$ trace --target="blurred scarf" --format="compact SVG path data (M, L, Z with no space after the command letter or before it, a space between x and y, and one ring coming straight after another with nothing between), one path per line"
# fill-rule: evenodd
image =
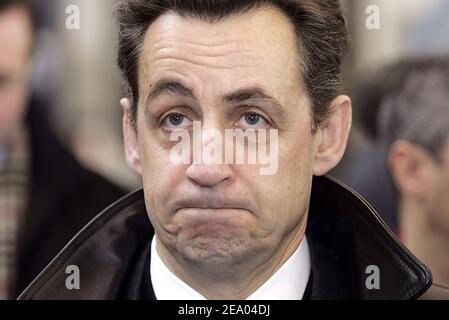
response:
M10 145L4 149L3 155L4 157L3 164L0 168L0 300L8 298L14 287L16 263L17 231L26 208L29 174L29 139L27 131L21 128L12 135L12 139Z

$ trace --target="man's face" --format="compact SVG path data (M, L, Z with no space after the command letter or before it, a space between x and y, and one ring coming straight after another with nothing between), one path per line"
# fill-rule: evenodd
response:
M12 8L0 13L0 144L13 129L15 128L22 119L26 103L30 60L31 56L32 34L29 16L25 9L19 7Z
M230 263L235 264L252 257L261 261L272 255L287 242L303 234L306 223L312 177L316 167L316 156L323 139L322 131L312 135L311 107L301 79L300 62L293 25L276 9L260 9L245 14L210 23L191 18L182 18L173 13L167 13L153 23L147 33L139 65L139 94L137 132L130 125L129 105L125 107L125 136L128 162L143 178L146 204L150 219L163 246L175 257L189 261L217 264ZM278 129L278 171L273 175L260 175L261 164L174 164L170 157L171 151L177 142L170 141L170 135L174 130L183 129L191 131L194 121L200 121L204 130L214 128L222 132L226 129L256 130L267 129ZM323 166L335 166L340 156L336 155Z

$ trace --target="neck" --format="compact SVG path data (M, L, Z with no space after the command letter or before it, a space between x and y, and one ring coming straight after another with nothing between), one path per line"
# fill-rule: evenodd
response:
M400 225L402 239L407 248L411 250L414 255L430 268L432 273L434 282L449 287L449 234L432 224L429 217L432 216L425 209L414 203L403 201L400 206Z
M292 231L280 244L269 258L262 262L249 258L244 263L237 266L217 266L211 270L211 266L200 266L189 263L179 263L169 252L163 245L161 241L157 238L157 251L162 260L175 275L209 300L244 300L254 292L272 276L293 254L297 250L303 239L305 234L305 225Z

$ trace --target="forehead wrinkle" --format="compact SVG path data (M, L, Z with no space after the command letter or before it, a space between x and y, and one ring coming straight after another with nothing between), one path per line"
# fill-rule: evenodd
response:
M188 44L196 50L203 48L222 51L224 46L231 46L230 51L236 51L240 53L246 53L245 47L255 53L259 53L253 49L255 43L266 48L275 43L289 43L291 47L297 51L296 34L292 24L286 16L278 9L270 5L258 7L235 15L226 16L216 21L206 21L198 17L184 16L174 11L170 10L156 20L149 28L146 35L148 41L150 37L154 40L146 42L153 45L157 51L161 47L173 47L172 42L177 46L180 44ZM258 24L271 36L258 37L260 31L255 33L247 30L246 25L252 22ZM192 40L189 36L191 32L197 32L201 35ZM173 32L180 28L185 32ZM221 56L222 52L210 54ZM202 55L207 55L210 53L206 52Z
M218 34L217 36L203 35L192 39L179 32L173 32L173 19L183 21L178 17L170 17L167 22L162 22L161 26L154 25L148 30L144 44L144 52L148 55L153 56L153 61L165 59L174 59L199 65L203 64L207 67L214 67L214 65L222 69L229 68L223 64L227 64L232 67L244 67L246 62L249 66L256 60L261 60L265 57L259 53L244 37L235 33L231 36L223 34ZM194 27L198 23L200 24L199 31L204 31L204 26L201 21L194 20L190 21ZM217 61L221 58L230 59ZM186 26L191 28L191 25Z
M245 53L246 54L254 54L255 52L253 49L244 48L241 44L234 40L224 43L225 42L215 43L201 43L194 40L172 39L168 40L164 39L154 41L152 46L155 51L168 50L187 50L199 55L214 57L219 57L228 55Z
M241 63L234 63L230 64L222 62L220 63L212 61L207 61L207 59L197 59L180 56L174 55L172 56L167 56L155 59L160 62L164 62L170 65L171 63L176 62L182 62L190 64L199 67L207 67L213 69L227 70L235 68L246 68L251 66Z
M252 67L250 63L261 59L254 50L247 50L237 49L234 44L231 48L227 45L220 45L212 48L205 45L186 43L181 43L173 41L167 42L164 41L164 43L152 45L148 52L153 56L152 63L165 62L170 63L174 61L184 62L198 66L220 69Z

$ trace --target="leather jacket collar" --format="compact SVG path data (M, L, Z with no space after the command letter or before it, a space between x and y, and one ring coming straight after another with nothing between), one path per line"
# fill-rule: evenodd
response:
M362 197L331 177L315 177L313 183L307 232L311 254L312 272L306 296L311 299L415 299L422 295L432 285L432 278L429 269L419 261L395 238L371 207ZM155 299L149 272L150 244L154 232L147 216L142 189L138 190L115 203L101 213L81 231L73 239L22 294L19 299ZM75 266L79 268L80 290L68 290L66 284L70 275L67 266ZM374 273L378 274L379 288L374 288L370 285Z

